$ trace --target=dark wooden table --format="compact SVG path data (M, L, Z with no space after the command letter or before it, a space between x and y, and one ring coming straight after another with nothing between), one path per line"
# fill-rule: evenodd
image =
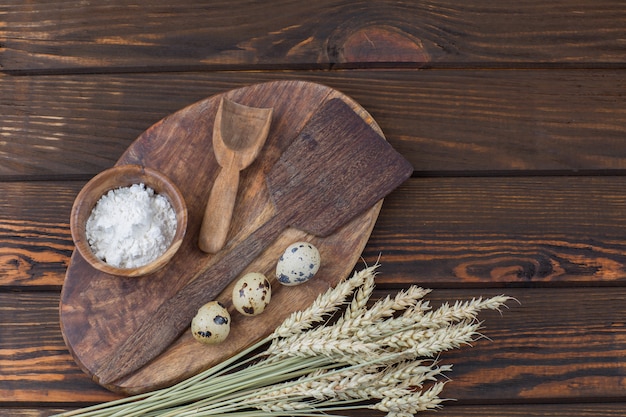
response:
M0 416L40 416L116 398L80 372L64 345L58 321L59 295L73 246L69 231L69 210L78 191L94 175L111 166L142 131L166 115L196 101L230 89L268 80L301 79L327 84L354 98L373 115L394 147L415 165L414 176L387 198L363 257L370 264L380 256L379 295L416 283L433 289L433 302L505 293L520 300L503 314L484 314L486 339L442 357L455 366L443 396L456 399L432 416L626 416L626 3L620 0L488 1L257 1L39 1L5 0L0 7Z

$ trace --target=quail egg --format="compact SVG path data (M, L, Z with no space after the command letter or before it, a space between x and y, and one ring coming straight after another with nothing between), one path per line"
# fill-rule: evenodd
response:
M313 277L317 272L320 266L320 255L318 249L310 243L306 242L297 242L288 246L277 262L276 275L278 281L282 284L288 286L298 285L307 281Z
M262 313L270 302L271 296L271 286L264 274L256 272L252 272L246 274L238 280L233 289L232 296L233 306L242 314L248 316L254 316Z
M230 315L227 309L220 303L216 301L211 301L201 307L191 322L191 330L194 337L197 341L206 344L213 344L222 342L226 339L230 331Z

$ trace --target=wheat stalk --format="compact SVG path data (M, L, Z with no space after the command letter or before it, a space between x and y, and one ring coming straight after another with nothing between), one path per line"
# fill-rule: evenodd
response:
M445 304L434 310L423 297L431 291L415 286L375 302L368 308L373 293L377 264L361 270L319 296L308 309L291 314L271 335L227 361L171 387L58 415L62 416L99 417L107 416L144 417L222 416L228 417L269 416L333 416L348 409L367 408L385 412L390 417L407 417L421 411L440 407L444 400L440 396L447 380L444 374L452 370L450 365L440 365L437 359L442 352L472 343L479 336L480 322L476 319L481 310L500 310L511 298L503 296ZM263 346L267 348L256 355L251 354Z
M270 337L270 339L286 338L293 335L296 335L310 328L316 323L323 321L326 317L335 313L340 306L345 303L348 297L353 293L355 289L360 287L371 278L373 283L373 278L376 269L380 265L376 264L372 266L355 273L352 277L339 283L336 287L327 289L327 291L316 298L310 307L302 311L297 311L293 313L279 325Z

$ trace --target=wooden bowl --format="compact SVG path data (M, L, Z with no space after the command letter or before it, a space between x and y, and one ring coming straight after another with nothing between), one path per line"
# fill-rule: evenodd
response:
M177 187L169 178L155 170L138 165L119 165L104 171L94 177L84 186L75 199L71 212L70 223L71 234L76 247L80 254L93 268L109 274L127 277L137 277L156 271L165 265L175 254L181 245L187 226L187 209L183 196ZM86 223L93 209L100 198L110 190L142 183L154 190L156 194L161 194L168 199L176 214L177 228L171 245L163 254L153 261L145 265L133 268L121 268L108 264L94 254L86 236Z

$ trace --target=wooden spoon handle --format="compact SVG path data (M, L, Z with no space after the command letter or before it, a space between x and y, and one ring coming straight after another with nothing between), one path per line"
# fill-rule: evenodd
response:
M216 179L211 191L205 210L200 232L198 244L200 249L207 253L216 253L224 247L229 229L234 209L239 182L239 170L230 165L222 168Z

